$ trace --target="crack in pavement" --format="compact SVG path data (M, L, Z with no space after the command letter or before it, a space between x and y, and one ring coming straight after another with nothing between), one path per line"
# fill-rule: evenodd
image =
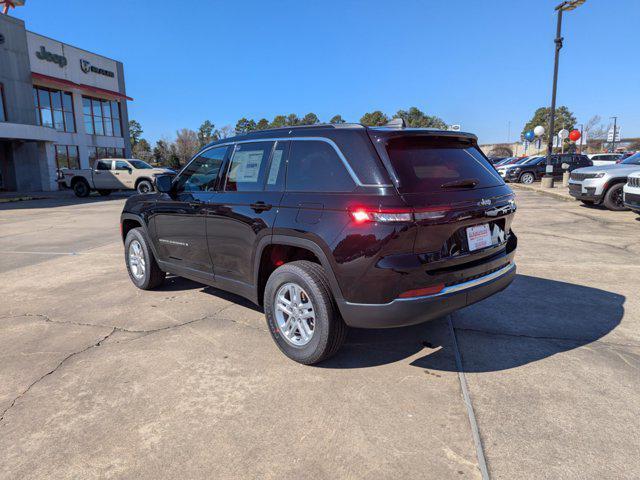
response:
M0 425L1 425L7 412L12 409L18 400L28 393L31 389L33 387L45 378L55 372L68 360L75 356L85 352L95 347L99 346L113 334L116 330L114 327L108 334L96 342L79 351L71 353L64 358L51 370L33 382L22 392L18 396L14 398L10 405L0 414Z
M83 349L69 354L57 364L54 368L43 375L29 385L25 390L15 397L8 407L0 414L0 427L7 412L14 407L17 401L25 395L37 384L45 378L56 372L66 361L91 349L100 346L113 335L118 332L135 333L143 334L137 337L128 341L136 340L158 332L164 331L185 326L208 319L228 321L238 325L264 332L269 330L256 327L229 318L217 317L220 313L236 304L231 304L222 308L212 316L209 315L178 324L158 328L149 330L132 330L116 326L108 325L61 321L54 320L44 314L27 314L6 316L0 317L0 320L4 319L24 317L39 318L47 323L51 323L63 325L83 326L101 328L111 328L110 332L99 340Z

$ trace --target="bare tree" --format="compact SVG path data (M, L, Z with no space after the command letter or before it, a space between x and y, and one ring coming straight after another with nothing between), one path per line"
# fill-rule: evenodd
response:
M199 149L199 142L197 133L190 129L183 128L177 131L175 143L176 149L176 153L181 164L185 164Z
M607 136L608 129L601 122L601 118L599 115L595 115L586 122L583 127L583 133L586 138L587 146L594 150L598 150L601 149Z
M217 134L219 139L224 139L233 136L234 130L234 128L230 125L226 125L215 131Z

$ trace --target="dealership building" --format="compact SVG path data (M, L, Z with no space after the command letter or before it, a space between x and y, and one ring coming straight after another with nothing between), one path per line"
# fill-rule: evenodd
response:
M57 189L57 171L61 168L89 168L97 157L130 157L127 100L133 100L126 95L122 63L26 30L23 21L0 13L0 191L48 191Z

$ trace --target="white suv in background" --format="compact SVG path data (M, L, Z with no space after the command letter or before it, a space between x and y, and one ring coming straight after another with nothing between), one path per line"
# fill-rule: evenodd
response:
M638 171L629 175L627 182L623 189L624 206L634 211L635 213L640 214L640 171Z
M623 157L623 154L615 153L606 153L604 154L592 154L588 155L589 159L591 160L594 166L597 166L614 164Z

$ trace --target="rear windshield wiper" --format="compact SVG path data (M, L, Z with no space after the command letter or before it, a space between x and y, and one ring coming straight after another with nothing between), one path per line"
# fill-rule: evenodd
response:
M480 182L476 179L472 178L462 179L449 182L442 184L440 188L474 188Z

